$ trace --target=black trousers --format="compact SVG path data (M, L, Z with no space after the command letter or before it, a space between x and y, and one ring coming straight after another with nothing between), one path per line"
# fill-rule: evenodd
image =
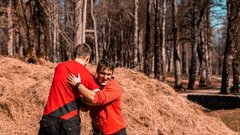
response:
M64 120L56 117L45 115L44 114L40 122L40 127L38 135L80 135L80 118L78 121L74 121Z
M119 131L113 134L114 135L127 135L126 130L126 128L124 128ZM102 134L100 130L95 128L92 135L103 135L103 132Z

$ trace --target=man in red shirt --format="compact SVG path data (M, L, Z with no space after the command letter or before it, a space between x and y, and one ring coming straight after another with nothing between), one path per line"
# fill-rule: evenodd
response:
M72 74L76 75L80 73L81 74L82 82L87 88L91 90L99 88L99 87L95 82L94 78L90 72L84 66L89 63L90 57L92 50L87 44L84 43L77 46L74 52L75 59L65 62L59 63L55 69L54 76L49 94L46 106L43 112L43 115L40 124L39 135L80 135L80 122L79 109L82 103L82 96L79 92L72 90L72 89L67 82L68 74Z
M95 92L88 89L82 82L82 79L79 74L77 79L74 74L70 74L68 78L68 82L84 96L84 97L90 106L91 104L90 111L90 115L92 119L93 129L94 132L93 135L126 135L126 126L124 118L121 112L122 89L121 87L116 80L112 77L114 69L113 65L105 61L106 62L101 62L98 64L97 71L97 81L98 83L101 87L99 91Z

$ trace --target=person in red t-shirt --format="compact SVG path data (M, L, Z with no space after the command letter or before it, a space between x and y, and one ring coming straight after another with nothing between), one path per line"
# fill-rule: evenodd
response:
M39 135L80 135L80 122L79 109L82 104L82 96L79 92L72 90L72 89L67 82L68 74L72 74L76 75L80 73L81 74L82 84L91 90L97 89L100 87L96 83L94 78L90 72L84 66L89 63L90 57L92 51L88 44L83 43L76 46L74 53L75 60L66 61L58 64L55 70L54 76L47 101L40 124Z
M97 77L96 81L101 87L99 91L92 91L87 88L82 82L82 77L80 77L81 73L78 76L78 78L74 76L76 75L70 74L68 78L68 82L70 83L73 88L77 88L78 92L79 92L83 95L87 102L87 104L92 105L89 107L90 111L90 115L92 119L93 131L93 135L126 135L126 126L124 118L121 112L121 111L122 89L118 82L113 78L113 76L114 66L109 62L104 61L99 63L97 69Z

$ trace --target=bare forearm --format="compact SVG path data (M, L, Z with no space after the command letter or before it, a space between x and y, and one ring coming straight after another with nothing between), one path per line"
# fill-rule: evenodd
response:
M94 104L92 101L88 100L84 97L83 103L90 106L96 106L98 104Z
M77 88L77 91L82 94L85 98L88 104L93 104L94 106L94 100L95 92L99 90L100 89L94 89L96 90L92 91L87 88L82 84L81 85L81 81L80 74L78 74L78 78L77 78L72 74L71 73L68 77L68 82L72 87Z
M87 102L87 103L94 104L94 100L95 92L88 89L83 85L81 84L80 86L79 84L78 91L86 98Z

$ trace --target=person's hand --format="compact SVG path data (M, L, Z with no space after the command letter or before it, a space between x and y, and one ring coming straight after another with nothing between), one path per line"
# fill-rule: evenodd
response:
M100 89L94 89L93 91L96 93L98 91L100 91Z
M75 86L77 83L81 83L81 78L79 73L77 78L76 76L75 78L75 75L71 74L68 76L68 82L71 86Z

